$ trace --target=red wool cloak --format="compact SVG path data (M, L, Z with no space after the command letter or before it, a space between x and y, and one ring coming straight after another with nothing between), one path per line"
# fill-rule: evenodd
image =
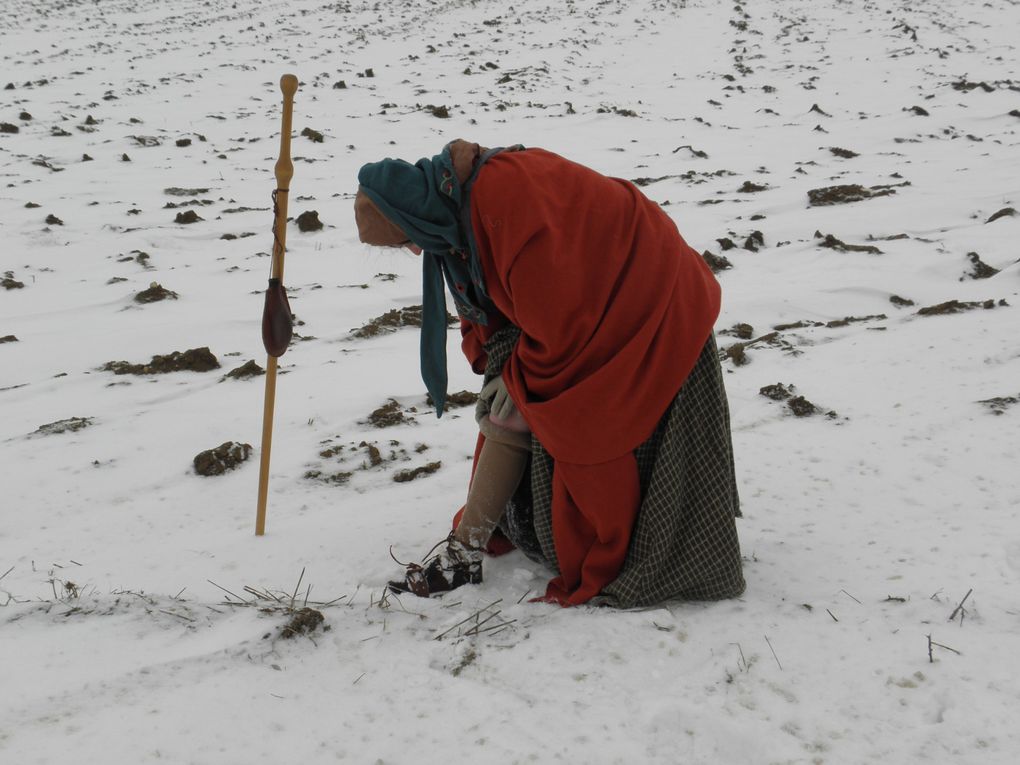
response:
M549 583L545 598L566 605L583 604L616 578L623 564L641 499L634 449L649 438L697 360L719 314L720 288L703 259L682 239L673 221L630 182L606 177L545 150L498 153L483 166L471 191L472 223L489 296L505 317L521 329L520 340L502 372L508 391L533 432L554 459L552 506L553 538L560 575ZM484 371L482 344L502 322L498 320L485 327L464 322L463 350L476 372Z

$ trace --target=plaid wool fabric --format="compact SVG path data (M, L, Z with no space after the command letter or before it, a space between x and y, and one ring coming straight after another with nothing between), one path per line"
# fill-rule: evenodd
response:
M735 519L740 516L727 402L714 334L706 343L695 366L651 437L636 449L642 500L621 574L589 603L624 608L649 606L671 599L707 600L734 597L744 592L744 582ZM534 436L529 473L508 506L500 527L528 557L544 563L559 573L552 531L552 473L555 462ZM496 333L485 346L488 357L485 382L500 372L518 339L519 329L509 326Z

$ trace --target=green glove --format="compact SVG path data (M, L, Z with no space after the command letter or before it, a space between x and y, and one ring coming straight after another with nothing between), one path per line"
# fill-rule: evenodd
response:
M509 419L517 410L507 390L501 374L495 377L483 387L479 397L487 403L490 414L504 420Z

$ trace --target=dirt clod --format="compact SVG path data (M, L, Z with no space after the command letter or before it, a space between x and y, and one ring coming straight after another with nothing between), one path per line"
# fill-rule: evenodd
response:
M1016 209L1011 207L1007 207L998 211L988 218L986 223L991 223L1001 218L1009 216L1015 216L1018 214Z
M2 280L0 280L0 286L1 286L8 290L17 289L21 289L25 287L24 283L14 279L14 275L12 271L6 271Z
M988 309L996 308L995 300L979 301L961 301L953 299L939 304L920 308L916 313L922 316L947 315L959 313L979 308Z
M455 408L460 408L474 405L478 399L478 394L467 390L448 394L445 402L444 411L448 411ZM426 399L426 404L430 407L434 406L431 394L427 394Z
M170 187L164 189L164 193L171 196L186 197L192 197L208 193L211 189L207 188L192 188Z
M307 479L318 480L327 483L340 486L344 485L349 481L353 474L351 472L343 471L330 474L326 474L318 470L310 470L303 475Z
M228 471L236 468L250 457L252 450L251 444L228 441L213 449L204 451L195 456L193 463L196 472L203 476L214 476L223 474Z
M371 320L362 327L352 331L353 336L359 338L367 338L395 331L402 327L420 327L422 323L422 305L414 305L403 308L393 309L382 315ZM455 326L459 321L447 312L447 326Z
M706 249L702 254L703 258L714 273L718 273L722 271L733 268L732 262L728 260L725 256L717 255Z
M792 384L789 388L781 383L769 385L760 388L759 394L773 400L778 401L789 399L792 395Z
M724 357L732 360L735 366L742 366L747 364L750 360L747 356L745 350L745 344L737 342L724 349Z
M52 435L79 431L93 424L93 418L85 417L73 417L66 419L57 421L40 426L32 435Z
M193 210L186 210L188 211L178 212L175 218L175 222L179 224L191 224L204 220Z
M370 467L376 467L383 463L383 458L379 449L375 444L371 444L362 440L359 446L366 449L368 456L368 463Z
M1020 403L1020 393L1017 396L999 397L983 400L976 402L989 408L993 414L998 415L1004 414L1007 408Z
M251 379L265 374L265 370L253 360L250 360L243 365L232 370L225 375L226 378L241 380Z
M844 252L862 252L870 254L883 254L883 251L877 247L872 245L854 245L845 243L831 234L826 234L816 231L815 236L824 240L818 246L833 249Z
M295 612L291 618L281 631L281 637L285 639L291 639L299 635L312 633L325 622L324 616L320 611L306 607Z
M301 135L308 138L313 142L322 143L324 142L324 137L322 133L309 127L306 127L302 130Z
M876 187L866 188L858 184L851 184L847 185L839 185L808 190L809 206L821 206L851 203L896 193L894 189L886 187Z
M296 220L300 232L309 232L323 229L324 225L319 219L317 211L313 210L304 212L298 216Z
M768 189L767 185L756 184L748 180L743 183L737 190L740 193L752 193L764 191Z
M416 479L424 475L429 475L438 471L442 465L441 461L437 461L412 469L408 469L397 471L393 476L393 481L398 482L408 482Z
M370 414L367 419L367 423L377 428L382 428L405 424L410 424L416 422L412 419L407 417L399 402L391 398L388 402L377 409Z
M737 323L728 330L724 330L723 333L733 335L742 340L749 340L753 337L754 331L752 325L745 323Z
M220 367L218 360L208 347L187 350L183 352L175 351L167 355L154 355L148 364L134 364L124 361L114 361L108 362L102 367L103 371L111 371L118 375L130 374L139 375L161 374L179 371L187 371L206 372Z
M20 128L16 125L9 123L4 122L0 122L0 133L12 134L16 134L20 132Z
M829 321L824 325L828 328L837 328L847 326L852 323L871 321L877 321L884 320L888 318L886 314L879 314L856 317L850 316L840 319Z
M795 416L802 417L813 415L818 411L817 407L801 395L788 399L787 404Z
M45 220L47 225L63 225L63 221L59 218L53 214L49 214Z
M915 306L915 301L894 294L889 297L890 302L897 306L904 307Z
M835 156L846 159L850 159L859 156L859 153L839 147L829 147L829 151Z
M18 338L13 335L8 335L6 336L0 337L0 344L15 342L19 342Z
M136 294L134 298L136 302L144 304L156 302L169 299L175 300L179 297L177 293L166 289L156 282L152 282L148 288Z
M977 252L971 252L966 255L972 265L972 269L969 273L965 274L963 278L980 279L984 279L992 277L999 273L999 269L993 267L982 261Z

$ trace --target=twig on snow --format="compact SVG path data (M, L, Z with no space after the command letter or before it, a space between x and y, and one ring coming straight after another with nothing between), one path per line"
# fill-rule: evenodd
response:
M961 627L966 613L966 609L964 609L964 604L969 597L973 593L973 588L971 588L953 611L948 620L949 622L953 622L958 612L960 613L961 619Z
M207 579L209 583L226 593L241 603L245 604L249 604L249 602L223 587L212 581Z
M770 641L767 635L764 635L765 639L770 648L776 661L781 671L783 670L782 666Z
M927 636L928 644L928 654L930 663L934 663L933 651L933 647L937 647L949 650L958 655L962 655L962 653L956 649L950 647L933 641L930 632Z
M173 612L168 610L160 609L160 612L169 615L179 618L188 622L194 623L196 620L192 618L179 614Z
M466 618L455 624L443 632L435 636L434 640L439 640L443 637L451 632L455 629L472 620L475 619L483 612L502 602L502 598L500 598L486 606L473 613Z

